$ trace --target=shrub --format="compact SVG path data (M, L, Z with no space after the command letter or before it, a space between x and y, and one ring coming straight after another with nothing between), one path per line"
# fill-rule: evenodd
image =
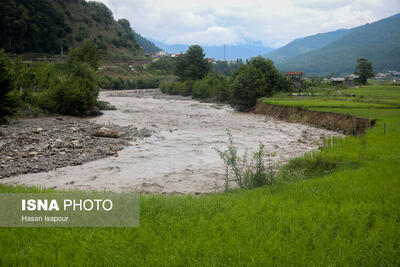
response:
M274 174L271 166L268 174L264 162L264 156L265 158L264 146L261 142L259 145L259 150L253 154L252 160L249 164L247 157L247 150L242 159L238 154L238 150L233 143L233 138L231 132L227 129L227 133L229 141L228 147L223 151L214 148L224 162L225 164L225 181L224 185L225 191L230 190L230 182L236 182L239 187L250 189L267 185L272 185L274 177Z
M73 66L72 72L67 79L58 86L52 96L55 103L55 111L62 114L73 115L88 115L88 112L96 105L99 92L93 70L87 62L79 63Z
M105 101L97 101L97 107L101 110L117 110L117 109L113 104L112 106L109 102Z

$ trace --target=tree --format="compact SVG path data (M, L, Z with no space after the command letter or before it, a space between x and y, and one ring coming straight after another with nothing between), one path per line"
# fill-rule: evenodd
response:
M17 106L16 100L9 96L9 92L13 89L11 76L9 72L8 67L10 63L9 59L5 53L4 50L0 50L0 123L6 122L6 117L11 115L14 113Z
M356 71L354 73L359 76L359 80L362 85L366 84L368 78L374 77L375 74L373 70L372 63L365 58L358 58L357 61Z
M249 108L256 104L257 99L261 97L270 97L276 91L288 91L290 88L290 83L286 82L285 78L281 75L275 67L272 61L260 56L252 59L238 69L232 76L233 104L236 104L244 108Z
M80 47L73 50L70 54L68 60L68 75L59 83L52 88L48 98L44 99L50 101L42 101L42 107L50 110L50 111L68 115L96 115L97 112L95 106L96 106L99 89L95 75L95 70L98 69L100 56L95 45L92 41L85 41ZM47 106L47 102L52 104Z
M205 77L210 70L210 66L208 62L205 58L205 55L201 46L197 45L192 45L188 50L186 54L182 55L177 58L176 66L176 70L175 74L183 81L188 80L199 80Z
M68 65L71 69L75 65L80 62L86 62L94 69L92 70L97 70L99 66L99 62L101 58L101 56L98 50L96 45L93 41L89 40L85 40L79 47L79 48L74 49L70 54L68 60Z

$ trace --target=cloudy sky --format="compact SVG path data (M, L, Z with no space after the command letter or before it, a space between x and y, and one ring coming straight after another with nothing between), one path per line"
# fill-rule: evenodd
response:
M113 11L115 19L126 18L131 22L132 28L146 37L169 44L229 45L260 41L266 46L275 47L281 46L296 38L317 33L330 31L342 28L350 28L372 22L395 14L400 13L400 0L99 0L107 5Z

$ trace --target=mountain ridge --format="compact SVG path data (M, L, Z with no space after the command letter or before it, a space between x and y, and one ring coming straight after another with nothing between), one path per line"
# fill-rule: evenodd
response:
M354 72L357 58L363 57L372 61L374 69L377 72L400 69L400 13L387 18L353 28L345 35L321 48L305 53L294 56L276 64L279 69L284 71L295 70L300 70L311 75L325 75L329 74L340 75Z
M345 29L340 29L338 30L324 33L320 33L296 39L292 41L286 45L274 50L269 53L264 55L266 57L272 60L276 63L281 62L291 57L296 56L300 54L306 53L321 48L330 43L342 37L351 30Z

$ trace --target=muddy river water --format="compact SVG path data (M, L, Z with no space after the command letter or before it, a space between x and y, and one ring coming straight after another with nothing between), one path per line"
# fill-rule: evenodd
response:
M282 122L266 116L237 112L228 106L210 103L202 103L187 98L164 96L157 90L140 91L133 90L120 92L103 91L99 96L117 107L117 111L106 111L104 115L89 120L99 123L106 124L110 123L123 126L132 125L139 128L144 127L156 131L151 137L133 141L132 145L118 152L118 157L110 157L76 166L70 166L43 173L29 174L3 179L1 183L21 184L60 189L103 190L119 192L128 191L151 193L205 193L223 190L225 167L214 148L222 149L226 148L228 141L225 129L230 129L236 144L242 153L247 147L249 152L256 152L260 141L264 144L267 155L264 162L268 165L280 164L318 148L324 137L337 136L338 133L301 124Z

